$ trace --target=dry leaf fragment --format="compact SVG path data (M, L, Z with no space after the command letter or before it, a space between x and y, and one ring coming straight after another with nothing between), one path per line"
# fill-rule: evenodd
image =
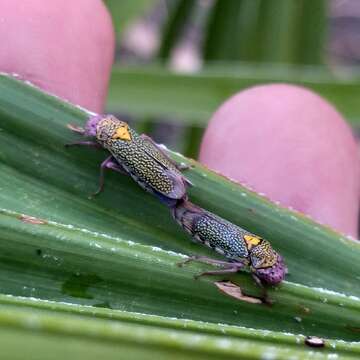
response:
M219 281L214 283L217 287L219 290L227 295L237 299L243 301L254 304L261 304L262 300L256 297L247 296L242 293L241 288L237 285L229 281Z

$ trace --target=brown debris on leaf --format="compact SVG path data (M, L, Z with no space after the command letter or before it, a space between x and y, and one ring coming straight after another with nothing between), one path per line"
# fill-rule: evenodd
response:
M300 304L299 307L299 311L303 314L307 315L311 313L311 310L309 308L305 306Z
M40 225L41 224L47 224L47 221L34 217L26 215L21 215L19 218L22 222L32 224L36 224Z
M219 282L214 282L214 283L219 290L229 296L239 300L254 304L260 304L264 302L260 299L260 298L248 296L244 294L239 286L235 284L230 281L217 281Z

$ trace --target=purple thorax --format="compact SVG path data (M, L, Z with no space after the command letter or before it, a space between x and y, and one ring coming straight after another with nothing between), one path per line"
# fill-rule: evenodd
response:
M282 257L278 254L278 259L276 263L272 266L267 268L259 269L256 270L255 273L264 283L271 285L275 285L281 282L284 278L287 272L287 268L284 262Z
M98 124L104 117L104 115L93 115L95 116L91 116L87 121L85 127L85 131L84 135L87 136L91 136L95 137L96 135L96 129Z

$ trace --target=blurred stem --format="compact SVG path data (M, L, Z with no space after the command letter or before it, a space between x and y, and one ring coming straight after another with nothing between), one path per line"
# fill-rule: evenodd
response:
M299 17L301 18L301 30L299 33L297 52L295 58L297 64L322 64L324 59L324 47L326 39L327 27L327 7L329 6L329 2L322 0L313 1L311 0L303 0L301 10Z
M238 43L238 38L239 34L238 29L238 18L243 0L217 0L210 11L206 28L206 32L203 49L203 56L206 61L213 60L236 60L236 50Z
M162 36L161 45L159 50L158 57L163 60L169 59L171 52L174 48L178 40L182 35L186 24L187 24L192 13L196 5L196 0L178 0L174 6L169 7L169 14L168 19L164 27L162 32Z

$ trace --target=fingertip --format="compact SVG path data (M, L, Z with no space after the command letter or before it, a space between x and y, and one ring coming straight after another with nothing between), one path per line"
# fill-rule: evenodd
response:
M18 0L3 0L2 5L2 20L0 24L0 36L2 40L0 47L0 71L15 73L48 91L93 111L101 112L104 106L114 51L114 33L110 16L101 0L77 0L76 5L70 0L54 0L45 3L41 0L29 0L25 2Z
M254 87L238 93L220 106L212 118L203 139L200 152L200 161L209 167L250 186L258 192L264 193L271 199L296 209L347 234L357 236L359 187L359 156L356 143L348 126L342 117L333 106L312 91L298 86L282 84L274 84Z

